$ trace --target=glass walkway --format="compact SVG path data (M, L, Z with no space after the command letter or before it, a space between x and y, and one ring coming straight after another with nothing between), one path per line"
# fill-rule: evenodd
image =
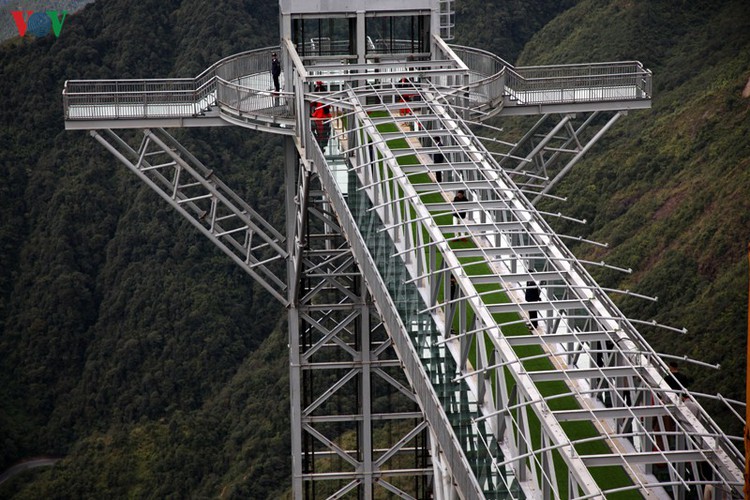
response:
M544 141L549 141L569 126L570 115L648 108L651 100L651 73L636 62L516 68L488 52L448 44L434 37L430 56L415 62L399 54L344 64L329 57L314 61L302 60L292 44L250 51L222 59L196 78L66 82L63 94L66 128L91 130L92 135L259 282L295 316L300 264L305 260L304 229L309 182L318 182L332 211L325 224L340 229L371 296L429 430L435 498L703 498L703 491L740 492L742 455L685 388L672 384L667 366L637 331L638 321L624 317L611 299L574 255L513 178L506 160L532 164L545 142L522 155L517 144L502 144L490 152L476 136L471 126L495 116L565 115ZM235 125L287 136L287 235L277 231L162 129L166 128ZM300 470L302 422L295 409L300 406L300 371L307 368L290 339L294 469ZM346 481L339 496L378 475L368 460L329 441L330 448L356 470L336 475ZM279 51L285 69L282 92L273 92L268 55ZM145 131L140 146L131 146L113 131L133 128ZM588 149L580 144L566 170ZM281 261L288 263L286 277L276 269ZM294 476L296 495L303 477L301 471Z

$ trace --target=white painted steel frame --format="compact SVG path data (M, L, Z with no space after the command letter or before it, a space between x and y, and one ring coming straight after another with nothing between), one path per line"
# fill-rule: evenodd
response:
M633 426L635 433L623 434L599 426L602 437L614 449L607 462L620 464L630 473L635 487L645 492L660 485L686 486L690 482L678 460L709 462L725 487L737 487L738 470L729 456L733 447L702 410L697 419L665 383L666 366L646 344L628 319L623 316L493 160L449 108L435 104L432 116L416 115L411 120L421 126L439 121L455 144L465 149L459 162L464 167L474 161L474 168L464 168L450 187L434 186L439 193L461 186L475 194L476 204L469 222L448 226L447 232L437 225L396 159L408 153L391 150L371 119L364 99L352 90L349 102L359 102L349 120L356 119L360 145L354 149L357 162L368 167L355 169L366 192L376 206L406 265L420 283L425 300L437 306L435 290L447 284L446 269L435 265L434 252L438 251L465 298L458 305L472 309L481 324L469 332L480 351L484 331L493 344L492 350L513 377L521 405L532 409L543 425L544 439L564 457L572 478L585 496L603 493L588 474L588 467L594 462L565 451L571 445L559 424L572 418L615 423L615 427ZM493 310L514 310L524 318L529 310L541 310L546 354L560 368L549 373L549 380L564 380L585 410L575 414L549 412L535 385L538 380L546 380L543 373L527 374L492 317ZM535 304L525 303L517 293L511 294L511 304L502 307L483 304L475 287L477 281L465 272L442 234L462 227L482 246L510 251L521 241L523 246L536 245L536 254L531 258L519 252L509 263L486 258L495 272L494 279L506 289L523 289L519 279L533 279L538 287L542 278L559 282L547 291L547 299ZM652 415L637 408L648 408L649 398L655 402L655 413L678 421L678 443L690 452L681 455L656 453L668 464L672 481L661 482L637 469L629 454L617 450L660 445L656 440L666 440L649 428ZM476 392L486 415L507 413L499 409L510 405L507 396L496 405L486 380L495 376L502 380L505 370L493 370L481 356L473 360ZM416 158L433 148L418 144L425 134L403 131L402 140L415 144L410 151ZM581 353L603 356L603 365L588 370L575 367ZM607 410L590 395L603 386L612 403L623 407L618 413ZM604 332L613 347L606 348L585 338L586 329ZM574 336L583 328L574 350L555 340L556 331ZM505 429L515 427L515 435L531 439L523 423L506 417ZM528 458L534 458L549 478L553 474L543 453L531 453ZM468 350L457 341L453 352L463 353L456 361L468 367ZM429 91L422 93L420 111L424 113L436 99ZM505 210L493 206L481 208L482 198L505 201ZM433 239L429 257L425 256L425 236ZM509 455L517 457L524 447L519 441ZM445 318L457 308L444 301ZM591 390L581 390L575 381L584 379ZM534 478L540 491L546 488L543 480ZM563 290L570 300L554 300ZM372 160L373 147L378 153L380 161ZM519 464L517 476L528 475ZM404 121L393 115L383 120ZM536 476L536 467L527 468ZM519 276L519 269L529 269Z
M202 163L168 133L162 129L144 129L136 139L140 144L132 146L111 130L98 131L92 129L91 135L218 247L283 305L287 304L286 292L287 282L283 263L287 258L285 237L219 179L217 174Z

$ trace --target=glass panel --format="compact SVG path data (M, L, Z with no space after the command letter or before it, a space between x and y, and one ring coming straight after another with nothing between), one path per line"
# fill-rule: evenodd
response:
M487 499L523 499L523 494L517 481L509 468L498 470L492 461L503 462L503 455L485 421L474 422L481 415L478 405L464 380L456 380L460 373L453 357L442 344L438 344L439 332L429 313L420 312L426 308L415 285L408 282L408 273L389 236L366 194L362 191L355 174L350 172L347 202L354 218L383 278L413 345L438 397L479 483Z
M388 16L368 17L366 21L367 53L372 54L424 53L429 51L429 27L428 16L416 15L412 16Z
M356 32L355 24L357 20L343 17L337 18L302 18L293 20L292 31L293 42L298 53L301 57L320 56L352 55L356 54L355 38Z

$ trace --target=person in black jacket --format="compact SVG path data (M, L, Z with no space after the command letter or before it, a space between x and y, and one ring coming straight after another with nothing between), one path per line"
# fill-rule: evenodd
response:
M464 190L458 190L455 195L453 201L454 204L458 203L462 203L468 201ZM466 217L466 210L458 210L452 214L458 221L459 225L463 223ZM463 231L459 230L455 235L459 236L458 241L468 241Z
M280 92L280 83L279 78L281 74L281 66L276 53L272 53L271 71L275 92Z
M439 150L433 155L433 163L438 166L444 163L445 159L443 153ZM435 172L436 182L442 182L442 170L436 170ZM434 143L437 148L442 148L442 142L440 137L436 137Z
M541 290L536 285L533 281L528 281L526 285L525 296L526 302L536 302L541 300ZM532 310L528 312L531 323L534 328L536 328L538 323L537 319L538 315L538 311Z
M678 363L674 361L669 361L668 366L670 373L665 379L670 388L674 390L682 390L682 388L686 388L692 383L692 379L681 372L680 368Z

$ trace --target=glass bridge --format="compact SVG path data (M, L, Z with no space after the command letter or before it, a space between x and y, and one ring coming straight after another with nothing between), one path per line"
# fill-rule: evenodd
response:
M651 106L651 73L636 61L518 68L485 51L447 44L438 34L451 32L451 2L420 0L407 9L389 1L347 12L294 0L281 0L283 44L226 57L195 78L66 82L63 94L66 129L87 131L288 309L294 498L697 498L741 495L743 456L686 388L673 385L667 365L638 332L642 322L625 317L594 279L581 261L566 248L566 237L553 231L536 204L624 113ZM166 127L239 126L286 136L286 227L283 235L220 180L220 169L210 169L166 132ZM513 142L479 140L477 134L485 120L522 115L539 117L523 139ZM279 52L283 66L282 91L273 91L269 53ZM141 129L133 145L116 132L122 129Z

